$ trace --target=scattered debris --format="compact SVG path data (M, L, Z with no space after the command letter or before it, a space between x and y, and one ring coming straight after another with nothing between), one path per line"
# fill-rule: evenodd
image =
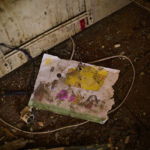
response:
M146 116L146 112L143 112L143 115Z
M150 95L146 92L149 84L149 80L147 76L145 76L147 74L146 71L144 76L140 76L145 78L144 81L148 85L141 84L143 80L139 81L138 76L134 87L137 92L135 95L133 94L130 95L128 104L134 105L134 100L137 101L135 108L133 112L137 115L132 117L132 113L129 113L127 109L122 109L120 113L120 111L114 114L114 116L117 116L119 121L114 122L113 118L108 122L106 126L99 126L95 124L91 123L87 124L84 129L84 127L77 128L77 130L65 130L62 132L57 132L61 134L59 135L60 145L64 145L64 135L70 135L71 139L71 143L78 144L78 142L84 144L92 142L101 144L102 142L106 140L108 135L111 135L116 146L124 144L124 140L126 136L131 134L130 139L132 146L126 149L131 149L135 147L135 149L141 149L146 147L147 139L147 133L143 132L143 128L136 119L136 117L141 120L144 124L148 125L150 123L144 115L142 119L143 112L139 113L141 107L148 115L147 107L142 107L150 103L150 97L147 96ZM115 39L118 39L122 46L118 49L124 49L127 55L134 59L135 55L138 56L142 56L143 51L145 53L150 45L150 42L146 41L143 36L147 35L149 30L148 26L145 28L141 28L138 23L143 19L147 20L147 26L149 23L148 14L134 5L130 4L127 8L125 8L113 16L114 20L116 16L116 21L110 21L112 16L104 21L104 27L97 25L85 34L80 34L76 38L78 42L77 46L79 45L77 56L73 57L77 60L94 60L98 58L98 56L102 57L112 55L116 53L113 50L109 53L100 47L104 54L96 48L100 46L95 42L94 46L95 51L93 52L86 42L88 38L89 39L96 37L95 39L99 39L99 36L102 31L102 35L107 34L111 34L110 32L106 33L101 30L105 28L106 23L108 23L108 26L111 25L114 31L118 29L114 23L119 22L119 26L122 33L118 36L115 32L114 35ZM13 86L14 90L20 83L22 89L29 84L26 84L22 87L24 80L18 77L23 77L27 78L32 68L29 64L11 74L3 81L6 81L4 88L9 86L10 80L14 79L17 83ZM11 101L9 101L9 97L4 99L6 105L1 105L1 110L9 109L13 102L14 105L15 103L14 109L17 106L17 110L13 109L12 113L18 115L18 110L20 110L21 106L25 105L28 100L28 96L25 100L18 101L18 97L22 99L22 97L11 96ZM37 147L37 143L41 145L42 141L44 146L53 145L54 141L52 134L42 136L43 140L40 141L41 136L34 136L38 141L30 147ZM69 55L62 50L62 48L70 50L64 45L67 43L64 43L48 52L62 57L63 58L69 58ZM138 63L134 63L137 67L137 73L145 70L149 62L149 61L145 59L150 59L150 57L147 57L146 53L144 57L145 61L144 62L142 57ZM56 114L55 118L59 118L56 124L59 127L66 125L66 120L68 125L73 124L77 120L73 121L69 118L65 119ZM125 76L125 80L121 77L122 81L117 87L117 92L119 95L119 97L122 97L125 89L127 88L123 86L128 84L128 80ZM11 123L13 123L17 117L15 115L11 116L11 113L8 114L4 113L4 111L1 111L1 115L7 122L7 120ZM131 75L131 70L121 65L122 66L118 65L118 68L121 67L123 72L123 76ZM38 111L38 116L42 116L40 119L44 120L47 115L47 121L51 122L50 116L45 113ZM124 119L123 116L127 116L131 119L128 123L124 123ZM98 34L90 35L95 29L99 31ZM90 52L89 55L84 55L85 49ZM106 43L105 48L110 46L114 39L110 43ZM131 31L136 26L138 26L138 31ZM129 27L126 20L130 15ZM124 136L123 142L119 142L118 139L123 138ZM36 65L38 60L38 66L41 59L36 59ZM47 128L53 128L54 123L53 123ZM90 131L87 135L86 133L86 128ZM119 50L113 47L114 43L111 47L115 50ZM23 136L23 134L16 132L21 136ZM29 129L24 126L22 129ZM90 132L95 130L100 132ZM81 137L77 135L83 133ZM6 136L3 141L7 141ZM139 134L143 136L138 138ZM139 13L139 17L134 18L136 15L137 17ZM101 41L105 42L102 37ZM38 130L38 126L34 129ZM109 133L105 133L108 129ZM46 139L50 139L48 143ZM4 84L1 83L2 88ZM23 125L26 124L22 121ZM123 16L119 14L125 14ZM75 132L77 134L71 134ZM134 143L138 143L135 146ZM13 117L11 119L8 117ZM82 35L82 38L79 37ZM18 120L16 125L18 124ZM141 134L138 132L142 132ZM144 97L143 92L145 95ZM130 34L130 36L127 35ZM138 42L138 44L135 43ZM117 52L120 53L120 51ZM112 66L115 67L115 65Z
M25 122L18 122L16 125L17 127L21 129L22 127L23 129L24 123ZM15 129L15 131L16 131L16 130Z
M32 108L28 106L27 106L19 113L21 114L21 118L24 122L28 124L32 122L34 119L34 115L32 113Z
M10 130L6 128L2 128L2 132L3 130L7 136L8 135L10 137L15 137L15 136Z
M19 139L9 142L6 143L1 146L0 145L0 150L16 150L21 149L25 147L27 143L33 143L33 140L27 140L20 138L22 139Z
M118 48L122 45L118 43L114 45L114 48Z
M127 136L125 139L124 143L127 144L129 143L130 136Z
M100 47L104 49L106 47L103 45Z
M141 72L140 75L142 76L146 73L143 72Z
M125 53L123 50L120 54L120 55L124 55Z
M2 103L4 100L3 96L1 99Z
M115 121L119 119L115 118L114 118Z
M60 135L59 136L59 132L56 132L55 135L55 139L58 144L59 142L59 140L58 139Z
M119 34L121 31L119 30L115 33Z
M29 130L32 132L33 132L33 128L31 126Z
M12 132L15 133L17 132L16 129L11 129Z
M42 122L38 122L38 125L41 127L45 126L44 125L44 123Z
M87 44L91 45L95 42L93 41L91 41Z
M55 116L50 116L51 119L55 118L53 117Z
M123 139L120 139L120 142L123 142Z
M1 138L0 136L0 141L2 141L5 137L6 136L2 136Z
M114 147L112 143L112 138L110 136L108 140L109 142L109 146L110 150L114 150Z

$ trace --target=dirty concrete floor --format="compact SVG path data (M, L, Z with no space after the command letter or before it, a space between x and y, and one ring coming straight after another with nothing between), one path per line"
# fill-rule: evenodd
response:
M115 13L73 37L76 44L76 52L74 58L76 60L86 62L113 55L124 54L131 58L136 68L136 78L134 86L124 105L117 111L109 115L110 119L103 125L90 122L82 126L61 131L50 134L40 135L30 135L15 131L2 123L0 123L0 145L6 142L21 138L34 140L33 142L26 145L26 148L45 147L53 147L79 145L87 145L113 143L114 149L125 150L150 150L150 93L150 13L134 4L131 4ZM78 123L84 121L81 120L59 115L46 111L38 110L34 110L35 119L33 124L27 125L22 121L20 119L20 111L27 105L30 95L31 94L42 56L42 55L35 59L35 75L31 83L33 85L29 87L29 81L32 70L32 65L30 62L8 75L2 79L0 79L0 91L7 90L28 90L30 94L23 96L4 96L0 98L0 115L4 120L21 129L29 131L43 131L55 129L64 126ZM132 78L132 70L127 60L117 59L112 60L96 64L113 68L120 69L121 71L120 77L115 86L115 96L116 105L119 104L125 95L130 85ZM47 53L68 59L71 53L72 45L71 41L67 40L61 44L47 51ZM120 48L113 48L116 43L120 44ZM39 122L44 122L42 127Z

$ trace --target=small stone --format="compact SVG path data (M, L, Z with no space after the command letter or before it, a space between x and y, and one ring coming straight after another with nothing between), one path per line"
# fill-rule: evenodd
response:
M14 133L18 132L14 129L12 129L10 130Z
M142 76L146 73L143 72L141 72L140 75Z
M44 125L44 123L42 122L38 122L38 125L41 127L45 126Z
M144 117L146 114L146 112L143 112Z
M33 128L31 126L30 129L31 133L33 130Z
M134 62L137 62L138 60L137 56L134 60Z
M55 118L53 117L55 116L50 116L51 119Z
M130 136L127 136L125 139L124 143L127 144L129 143Z
M114 120L119 120L116 118L114 118Z
M1 99L2 103L4 100L2 97Z
M91 45L95 42L93 41L91 41L87 44Z
M123 50L120 54L120 55L124 55L125 53Z
M22 122L16 124L17 128L21 128L20 129L24 127L24 123Z
M105 48L104 44L103 46L102 44L101 48Z
M115 44L114 47L115 48L119 48L121 45L118 43L119 44Z
M115 146L115 150L118 150L120 148L116 147Z
M5 137L6 136L2 136L1 138L0 136L0 141L2 141Z
M56 132L55 137L56 142L59 143L59 139L58 141L60 134L59 136L59 132Z

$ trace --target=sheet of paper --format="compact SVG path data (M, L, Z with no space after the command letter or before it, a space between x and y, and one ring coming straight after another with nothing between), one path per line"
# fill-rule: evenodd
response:
M107 68L101 66L97 66L79 62L71 60L67 60L61 59L55 56L44 54L39 71L35 85L33 94L31 96L29 103L29 105L40 109L50 110L51 111L60 114L67 115L78 118L100 123L104 123L108 118L108 114L107 116L108 111L113 107L114 101L113 97L114 91L112 87L118 79L119 74L119 70Z

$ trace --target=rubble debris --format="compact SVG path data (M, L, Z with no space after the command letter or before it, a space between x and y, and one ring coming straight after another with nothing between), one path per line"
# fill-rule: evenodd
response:
M23 128L24 124L24 122L18 122L16 125L16 127L21 128L19 129ZM16 130L15 131L16 133Z
M22 138L20 139L18 139L10 142L4 143L4 144L0 146L0 150L16 150L21 149L25 147L27 143L33 143L33 140L26 140Z
M0 100L3 102L4 100L3 96Z
M44 123L42 122L38 122L38 125L41 127L45 126L44 125Z
M0 142L4 140L3 139L6 137L4 136L2 136L1 138L0 136Z
M140 75L142 76L146 73L143 72L141 72Z
M118 48L122 45L118 43L114 45L114 48Z
M125 139L124 143L127 144L129 143L130 136L127 136Z
M146 112L143 112L143 115L146 116Z
M50 116L51 119L55 118L53 117L55 116Z
M123 51L119 54L121 55L125 55L125 52Z
M55 135L55 139L57 143L59 143L59 139L58 141L60 134L59 136L59 132L56 132Z
M33 127L30 127L29 131L30 129L30 132L33 132Z
M20 112L21 116L21 120L22 120L26 123L28 124L32 122L34 120L34 116L32 112L32 108L28 106L27 106Z
M10 130L6 128L5 128L0 129L4 132L5 132L6 135L10 137L15 137L15 136Z
M106 47L103 45L100 47L104 49Z
M110 136L108 140L109 141L109 145L108 145L110 149L110 150L114 150L114 147L112 143L112 138Z

